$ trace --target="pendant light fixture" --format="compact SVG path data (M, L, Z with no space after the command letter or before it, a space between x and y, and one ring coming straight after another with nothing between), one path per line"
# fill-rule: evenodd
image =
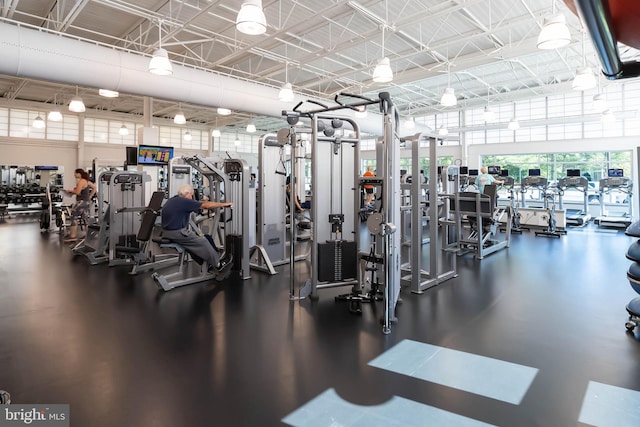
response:
M393 81L393 74L392 70L390 66L390 62L388 57L384 56L385 48L384 37L385 27L383 24L382 29L382 59L379 60L373 72L372 80L377 83L387 83Z
M408 116L405 121L404 123L404 127L407 129L415 129L415 127L416 127L414 118L412 116Z
M508 124L508 129L512 131L515 131L519 129L520 127L520 125L517 119L515 118L516 117L512 118Z
M190 132L188 131L187 130L184 134L183 139L188 142L192 141L193 138Z
M219 137L221 136L221 132L218 127L217 120L218 122L217 116L216 119L216 125L212 132L212 137Z
M596 86L596 80L591 68L586 65L585 48L585 33L583 30L582 37L582 49L583 63L582 67L577 70L576 75L573 81L572 86L573 90L583 91L591 89Z
M606 127L608 127L614 124L616 119L614 114L612 110L611 109L607 109L602 112L602 114L600 120L602 125Z
M161 41L161 32L162 20L159 20L158 23L159 37L158 42L158 47L153 53L152 59L150 60L148 69L152 74L165 76L173 74L172 65L168 56L168 52L162 48Z
M239 32L250 35L259 35L266 32L266 19L263 11L262 0L244 0L236 19L236 28Z
M496 118L495 113L489 105L488 105L484 107L483 117L485 122L489 123L494 122Z
M594 111L598 112L602 112L607 109L607 103L605 97L600 93L599 93L593 96L593 102L592 107Z
M247 125L246 130L247 133L255 133L257 129L255 125L252 119Z
M483 118L486 123L490 123L494 121L495 121L495 114L493 110L491 109L489 101L490 101L490 88L491 87L487 86L487 105L484 107Z
M125 136L129 135L129 131L126 125L124 124L123 123L118 132L120 136Z
M218 114L223 116L227 116L231 114L231 110L226 108L219 107L218 109L217 107L217 112Z
M57 122L62 121L63 118L61 112L56 108L48 113L47 119L50 121Z
M38 114L36 118L34 120L32 124L33 128L38 129L43 129L46 127L46 123L45 122L39 114Z
M557 49L568 45L571 41L571 37L570 32L566 24L566 17L562 14L556 14L555 4L555 0L552 0L552 15L544 19L543 25L537 41L537 47L544 50Z
M438 135L442 137L446 136L450 133L449 132L446 126L444 124L442 125L441 125L438 131Z
M450 62L448 64L448 86L445 90L441 98L440 102L442 106L447 107L453 106L457 105L457 100L454 89L451 86Z
M186 118L181 108L181 104L179 104L179 109L177 113L175 115L173 120L175 124L182 125L184 125L186 122Z
M294 99L294 95L291 84L288 80L288 62L285 62L285 82L281 88L278 97L280 101L285 102L292 102Z
M74 112L79 113L85 112L85 106L81 97L78 96L78 88L76 85L76 96L73 97L70 102L68 107L70 111Z
M61 113L57 106L57 95L54 95L54 107L48 114L47 118L49 121L58 122L63 120L63 118Z

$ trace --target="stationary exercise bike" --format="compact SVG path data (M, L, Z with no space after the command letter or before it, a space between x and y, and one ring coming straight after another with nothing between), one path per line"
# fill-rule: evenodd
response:
M560 188L550 187L545 190L544 196L546 200L546 206L547 226L546 230L538 231L535 232L535 236L554 237L558 238L567 233L565 230L561 230L557 228L557 223L555 215L556 204L555 201L556 195L560 196L564 193ZM550 204L552 208L548 208Z

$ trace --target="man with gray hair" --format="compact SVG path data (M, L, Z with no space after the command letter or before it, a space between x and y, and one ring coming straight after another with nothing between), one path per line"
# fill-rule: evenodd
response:
M220 256L212 241L209 241L205 236L199 235L189 227L190 216L192 212L197 212L201 209L214 209L227 207L231 207L232 203L226 202L204 201L198 201L193 199L194 189L190 184L183 184L179 188L176 196L169 199L164 205L161 212L162 236L182 246L199 261L204 261L208 263L210 269L212 268L228 271L229 263L219 266Z

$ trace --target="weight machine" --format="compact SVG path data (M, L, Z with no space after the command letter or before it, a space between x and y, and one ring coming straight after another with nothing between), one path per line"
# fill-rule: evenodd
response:
M277 273L274 267L289 263L291 254L289 250L290 240L287 240L287 198L285 180L288 173L284 161L284 151L288 141L288 131L287 135L283 135L284 140L279 139L277 134L268 134L261 136L259 144L259 188L257 196L257 230L256 243L251 253L252 268L271 274ZM295 234L294 213L289 215L291 230L290 236ZM294 257L296 261L305 259L306 255L301 254Z
M468 192L462 192L455 195L453 209L458 233L459 255L469 252L474 252L476 259L480 259L499 250L509 247L510 243L512 221L511 210L507 207L497 205L497 186L493 184L487 184L484 188L486 193ZM498 238L498 228L502 219L506 215L504 226L505 234L504 238ZM463 226L463 222L468 224L468 228Z
M400 217L399 152L400 142L396 131L398 124L398 114L387 92L381 92L377 100L355 95L340 94L335 97L336 106L330 107L314 102L320 108L310 111L300 111L302 101L291 111L282 111L291 127L284 131L290 144L295 147L295 125L302 117L310 120L311 136L311 165L313 192L313 200L311 210L313 240L311 247L311 276L300 291L299 299L309 296L313 299L318 298L318 290L351 285L353 292L346 297L352 302L358 302L363 288L363 268L358 269L357 265L370 264L374 283L381 283L384 287L384 302L383 333L388 334L391 330L391 322L395 320L395 309L400 290L400 233L395 233ZM376 177L360 177L359 147L360 133L356 122L350 119L332 116L327 113L343 109L357 110L359 106L378 104L383 115L383 135L379 143ZM359 202L363 184L377 186L376 210L366 219L371 237L366 251L360 251ZM291 283L290 298L295 300L294 260L290 257ZM336 129L343 129L345 123L349 125L352 136L346 136L348 131L336 133ZM351 104L343 103L343 96L359 99ZM295 183L295 168L292 168L291 179ZM296 245L292 237L292 248Z
M453 224L449 219L449 201L459 185L459 167L441 168L441 178L438 180L437 155L437 142L435 138L419 133L411 137L402 139L411 150L412 162L412 176L419 176L419 150L421 143L427 142L429 146L430 166L428 184L428 199L425 204L427 211L427 221L429 252L429 263L425 266L423 259L424 243L423 239L424 221L422 206L424 185L418 180L413 180L410 184L410 191L411 209L410 213L411 225L411 235L409 260L401 266L403 282L409 285L411 291L415 293L422 293L427 289L457 276L456 265L456 254L455 242L449 241ZM443 191L439 192L437 187L439 182L448 184L442 186ZM453 188L448 187L451 181Z
M225 187L227 189L225 172L210 159L206 159L197 155L193 157L174 158L170 161L169 170L169 193L173 195L177 193L180 186L184 184L195 186L193 180L193 172L196 171L201 174L202 179L207 181L204 187L207 191L200 191L200 196L212 201L222 201ZM181 245L163 239L160 245L161 248L174 250L178 258L178 269L166 274L158 270L151 275L159 287L165 291L169 291L176 288L206 281L219 279L217 273L209 271L206 263L202 263L195 274L188 264L189 255ZM222 209L218 207L212 217L210 213L196 218L193 214L189 225L198 233L202 235L205 221L207 227L204 231L211 235L214 239L218 238L220 242L226 243L226 238L222 233L220 223L222 215Z
M108 262L112 266L142 262L136 257L143 256L136 238L140 225L140 212L146 207L145 200L145 194L146 184L152 180L145 172L133 171L123 171L119 172L104 172L100 175L99 184L99 212L102 213L98 226L97 240L91 230L95 230L97 226L90 226L84 239L73 248L74 255L84 255L92 265ZM94 249L89 243L97 243ZM103 205L107 206L105 211Z

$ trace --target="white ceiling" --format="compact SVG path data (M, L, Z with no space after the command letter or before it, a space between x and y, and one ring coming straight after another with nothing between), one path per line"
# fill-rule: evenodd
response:
M579 20L559 0L554 7L566 16L574 41L560 50L544 51L535 48L543 18L552 14L553 0L262 0L268 26L266 34L251 37L237 32L234 23L242 0L6 0L0 4L0 22L23 23L149 55L158 45L158 22L162 22L162 44L174 63L200 68L278 88L288 79L297 93L330 101L339 93L353 93L377 98L378 91L388 91L401 113L416 115L447 111L438 104L442 91L449 85L455 89L459 104L449 110L503 102L569 91L576 69L586 64L600 71L590 40L584 43ZM45 82L0 75L0 96L11 102L25 100L53 103L54 98L68 100L75 93L76 87L52 82ZM143 97L123 94L114 100L97 96L96 88L79 88L88 108L142 115ZM212 107L181 104L189 121L213 125L217 117ZM371 81L373 68L382 55L390 58L395 80L386 86ZM159 117L171 117L178 108L177 103L155 99L153 115ZM218 118L221 123L241 130L249 120L250 114L237 114L229 118ZM271 118L257 119L253 118L261 132L282 127L283 121ZM636 50L628 49L621 56L625 60L636 55ZM614 84L601 77L601 85Z

